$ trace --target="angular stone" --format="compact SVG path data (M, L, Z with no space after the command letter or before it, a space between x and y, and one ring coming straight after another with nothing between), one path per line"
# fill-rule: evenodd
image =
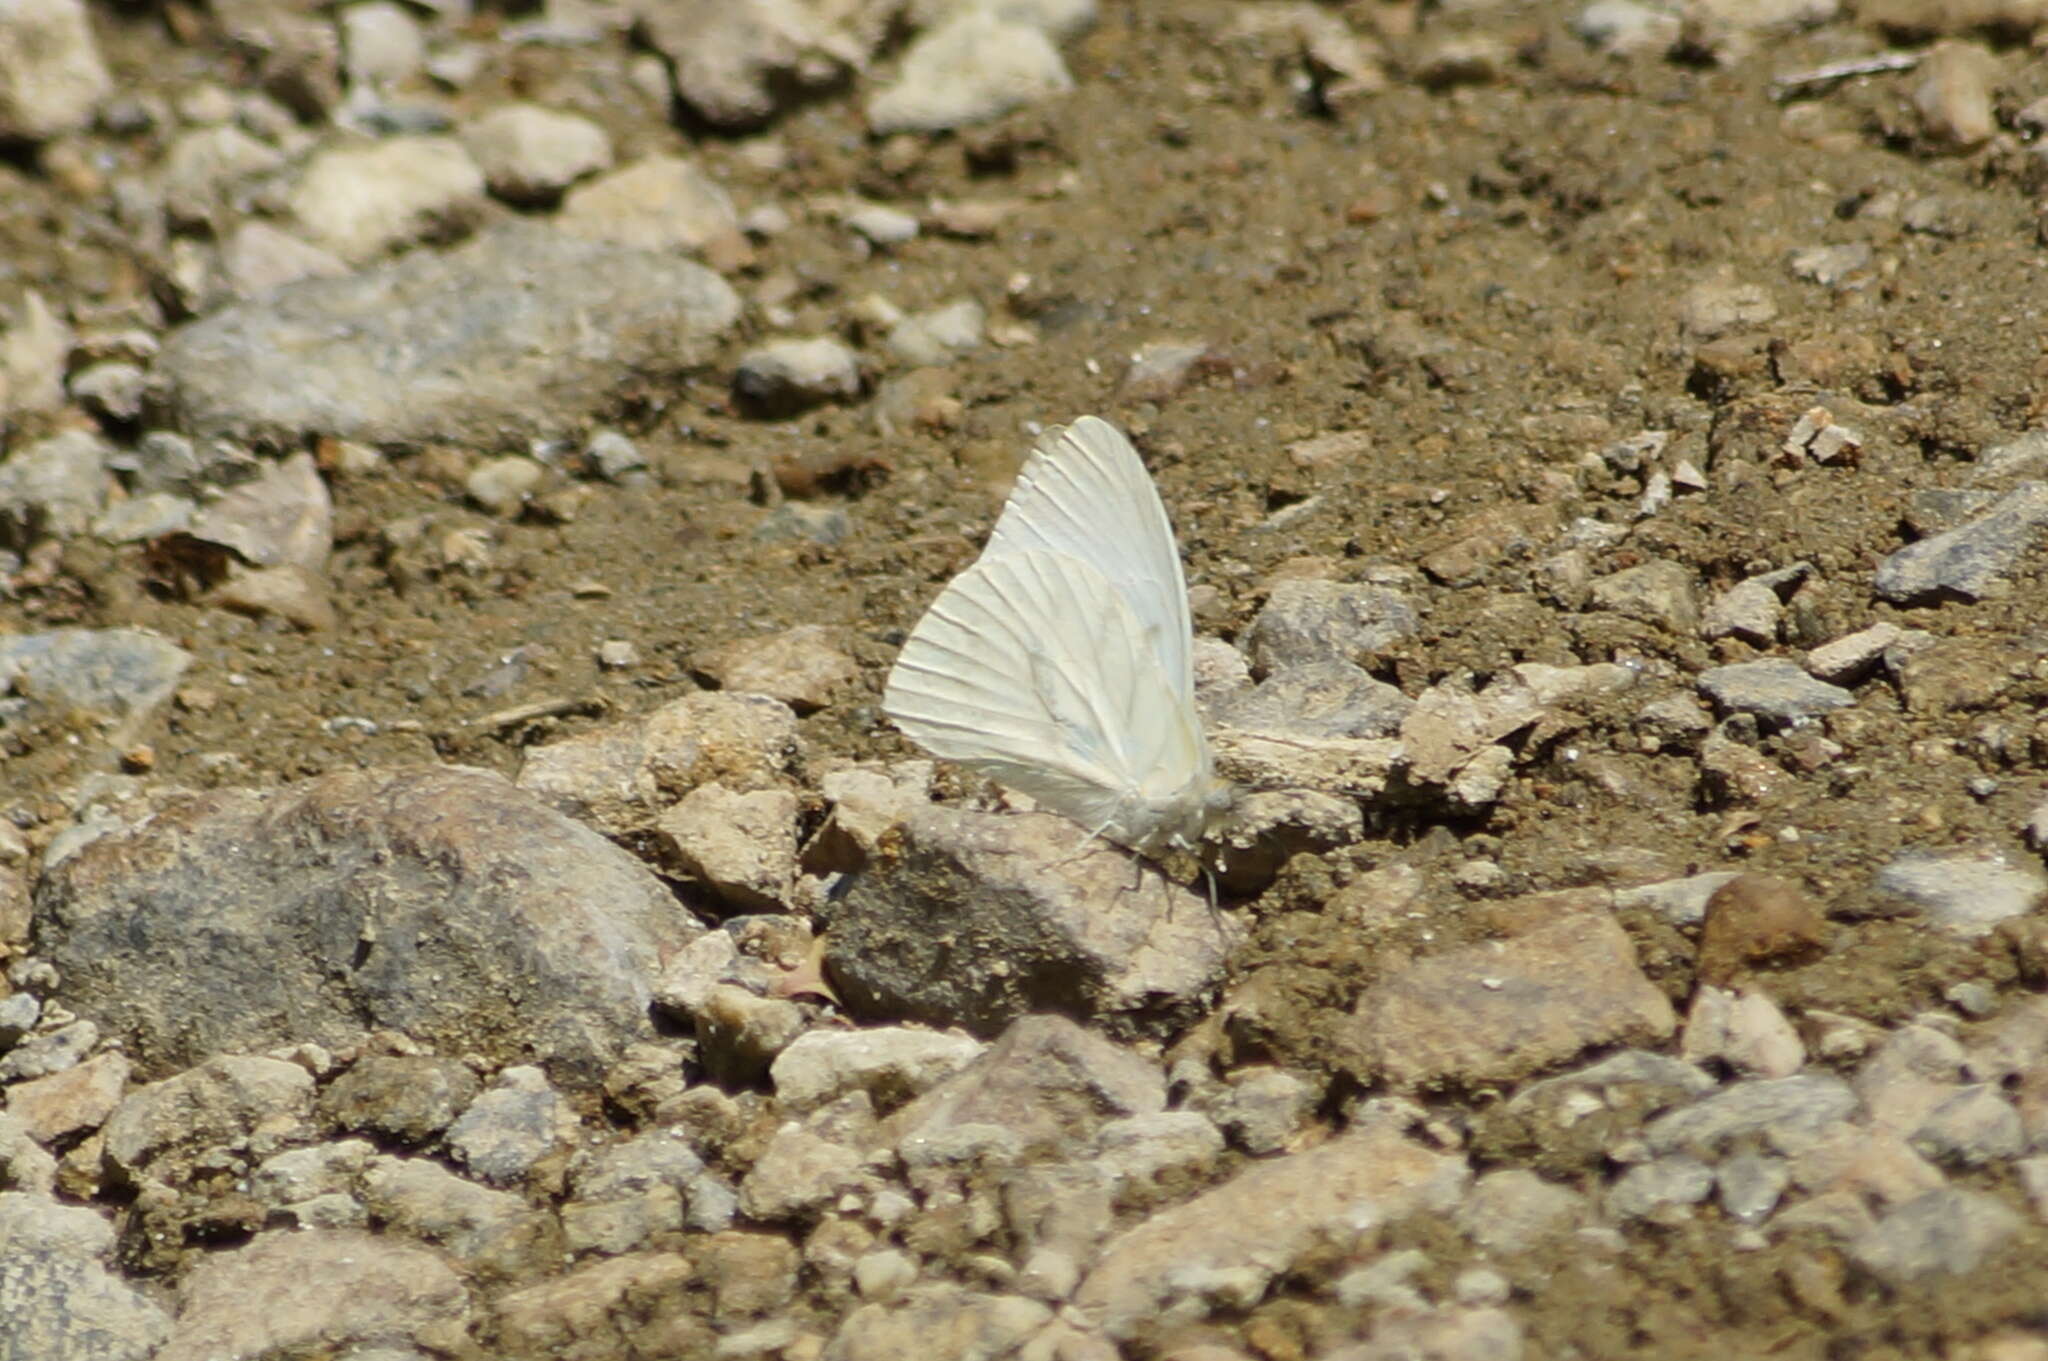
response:
M2031 911L2048 891L2048 878L2032 866L2012 864L2002 852L1964 849L1950 852L1903 851L1879 870L1871 890L1880 900L1923 913L1930 921L1961 936L1981 936L2002 921Z
M837 990L855 1014L903 1018L987 1033L1032 1010L1112 1016L1124 1025L1159 1024L1172 1015L1189 1015L1220 979L1228 944L1223 922L1192 894L1149 865L1096 838L1077 846L1086 831L1054 815L994 815L926 805L906 814L896 854L870 864L835 907L826 956Z
M687 695L642 716L527 751L517 783L557 810L616 839L644 838L652 834L662 813L691 789L712 781L742 792L782 786L802 751L795 715L786 705L765 696L722 692Z
M479 218L485 202L484 177L458 140L434 136L399 136L362 146L333 147L320 153L308 163L290 197L291 211L312 241L345 261L364 262L396 246L425 238L462 236Z
M1673 1033L1677 1020L1667 999L1642 973L1627 934L1607 916L1580 913L1518 936L1426 957L1368 988L1359 1001L1348 1044L1360 1070L1400 1088L1464 1087L1515 1081L1569 1060L1593 1045L1655 1042Z
M969 6L919 36L905 52L896 81L870 97L866 109L871 130L879 136L899 132L938 132L998 117L1014 109L1072 89L1072 80L1054 44L1039 28L1008 21L997 9Z
M880 1027L853 1031L816 1030L800 1037L776 1056L770 1072L776 1095L783 1108L801 1113L821 1106L850 1090L865 1090L884 1113L909 1101L965 1067L987 1049L983 1042L955 1033L943 1033L909 1027Z
M1975 600L2006 586L2006 575L2048 526L2048 481L2023 481L1976 520L1896 550L1879 565L1872 584L1882 598L1900 604L1929 604L1948 599Z
M285 1355L320 1348L343 1351L408 1341L426 1349L463 1346L469 1298L461 1279L433 1250L352 1231L267 1232L249 1244L205 1255L179 1285L177 1325L155 1361L215 1361L222 1357Z
M1366 1129L1284 1158L1251 1164L1235 1178L1189 1202L1154 1215L1113 1239L1075 1296L1075 1307L1089 1324L1117 1340L1164 1335L1178 1325L1200 1321L1216 1306L1247 1310L1261 1301L1270 1285L1312 1247L1345 1245L1412 1214L1448 1212L1462 1196L1471 1177L1462 1157L1436 1153L1387 1129Z
M1850 1254L1859 1264L1886 1281L1900 1283L1936 1275L1970 1273L2024 1226L2021 1216L1988 1193L1945 1187L1927 1193L1892 1210L1848 1245Z
M1811 1145L1817 1138L1855 1113L1859 1101L1849 1085L1831 1073L1814 1073L1779 1079L1760 1079L1735 1083L1702 1100L1660 1116L1645 1131L1650 1148L1657 1152L1691 1150L1705 1157L1745 1137L1760 1136L1772 1148L1791 1155Z
M1021 1151L1076 1152L1109 1118L1159 1112L1167 1101L1164 1077L1155 1065L1062 1017L1044 1015L1021 1018L965 1068L909 1103L886 1122L886 1131L902 1149L942 1142L966 1129L994 1125L1012 1134Z
M6 1262L4 1285L0 1285L0 1317L5 1317L5 1333L0 1335L0 1356L9 1361L150 1361L170 1332L170 1319L156 1306L124 1283L101 1264L115 1246L112 1226L100 1214L86 1208L61 1205L43 1195L8 1190L0 1193L0 1258Z
M1419 626L1414 606L1400 593L1383 587L1315 580L1291 579L1278 583L1247 631L1245 644L1254 668L1267 673L1316 662L1341 661L1355 663L1413 635Z
M111 92L114 84L95 42L84 0L36 0L0 7L0 139L38 142L86 128L99 102Z
M1855 704L1851 692L1816 679L1789 658L1775 657L1713 668L1700 674L1699 691L1713 702L1720 713L1752 713L1774 727L1783 727Z
M308 1127L313 1105L313 1078L298 1065L271 1059L222 1055L200 1066L136 1090L121 1102L104 1127L106 1163L131 1182L138 1179L166 1154L194 1151L225 1142L246 1143L260 1150L299 1135Z

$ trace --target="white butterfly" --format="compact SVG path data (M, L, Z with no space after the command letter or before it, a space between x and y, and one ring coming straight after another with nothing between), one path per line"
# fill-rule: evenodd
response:
M882 708L906 734L930 752L980 772L1120 844L1154 858L1168 849L1192 851L1232 803L1232 786L1217 777L1194 700L1191 622L1182 567L1164 505L1134 448L1115 427L1093 416L1045 433L1028 459L982 555L941 593L905 644L886 684Z

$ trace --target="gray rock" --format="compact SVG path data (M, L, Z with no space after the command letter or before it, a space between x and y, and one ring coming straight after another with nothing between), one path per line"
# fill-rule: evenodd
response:
M878 203L859 203L849 206L840 216L840 221L873 246L885 248L905 243L916 238L922 228L915 214Z
M65 373L74 338L71 327L49 306L40 293L32 289L25 291L18 313L0 341L0 382L4 382L4 405L11 411L50 411L63 404Z
M1247 631L1246 648L1254 669L1267 674L1306 664L1335 661L1355 663L1414 635L1420 623L1413 605L1403 594L1385 587L1291 578L1278 583Z
M480 220L486 200L484 176L458 140L437 136L398 136L361 146L330 147L309 161L289 196L289 208L308 239L347 262L363 263L391 249L425 239L447 239L464 235Z
M1806 663L1807 670L1820 680L1839 685L1853 685L1875 670L1887 652L1905 633L1898 626L1888 623L1879 623L1835 639L1808 652Z
M72 399L102 423L114 426L132 426L141 416L152 385L148 375L139 365L118 361L108 361L90 365L74 374L67 385Z
M378 1155L367 1162L360 1179L362 1201L376 1223L402 1235L433 1244L468 1266L507 1275L553 1255L544 1251L548 1231L547 1216L532 1211L518 1195L473 1184L432 1160Z
M1945 1187L1928 1192L1893 1209L1850 1243L1848 1252L1863 1268L1894 1284L1935 1275L1970 1273L2023 1227L2022 1217L2002 1202L1986 1193Z
M455 1059L423 1055L373 1054L358 1060L323 1090L320 1104L323 1117L342 1130L373 1132L387 1139L419 1145L442 1134L477 1095L482 1083L468 1066Z
M39 0L32 4L9 5L0 10L0 139L38 142L84 129L90 123L97 105L113 90L112 78L98 51L84 0Z
M1462 1197L1471 1176L1462 1157L1436 1153L1383 1128L1354 1132L1307 1151L1250 1165L1232 1180L1184 1204L1151 1216L1113 1239L1077 1291L1074 1306L1089 1325L1118 1340L1164 1335L1179 1325L1197 1322L1217 1308L1250 1309L1262 1299L1270 1285L1311 1248L1335 1242L1350 1244L1360 1234L1415 1213L1447 1213Z
M210 10L224 37L238 50L249 54L256 61L256 74L267 92L303 119L321 121L340 100L339 37L324 15L266 0L219 0Z
M986 310L978 303L968 298L904 317L889 330L886 346L897 359L915 366L943 366L959 356L979 348L982 343L986 324Z
M249 1193L267 1206L282 1208L323 1197L354 1194L361 1173L376 1154L375 1146L362 1139L347 1139L279 1152L264 1161L249 1175Z
M1740 1153L1723 1160L1714 1170L1717 1190L1722 1208L1730 1217L1744 1224L1761 1224L1776 1207L1791 1179L1789 1168L1783 1159L1755 1153Z
M948 1282L914 1287L887 1303L864 1303L847 1315L822 1353L826 1361L900 1361L905 1357L936 1351L936 1355L964 1358L994 1358L1021 1354L1017 1350L1039 1335L1053 1317L1051 1308L1038 1300L972 1291Z
M947 1142L960 1131L993 1126L1008 1131L1021 1155L1040 1151L1076 1155L1106 1120L1161 1111L1166 1099L1164 1078L1151 1062L1059 1016L1039 1015L1016 1020L977 1060L896 1112L884 1125L906 1157L914 1157L918 1148Z
M1457 1225L1479 1247L1489 1252L1510 1255L1526 1252L1545 1241L1569 1233L1590 1217L1590 1206L1582 1195L1524 1168L1499 1168L1481 1175L1454 1214Z
M1975 600L2006 587L2005 575L2048 526L2048 482L2027 480L1999 499L1989 511L1968 523L1895 551L1879 565L1872 584L1882 598L1900 604L1931 604L1950 599Z
M1513 1082L1568 1060L1592 1046L1662 1040L1677 1027L1669 1001L1642 973L1627 934L1605 914L1578 913L1514 937L1424 957L1367 988L1360 998L1348 1036L1348 1050L1357 1069L1403 1089ZM1444 1016L1461 1017L1457 1026L1443 1025Z
M1216 855L1212 866L1216 881L1229 896L1254 897L1271 885L1291 859L1298 855L1317 855L1358 842L1364 835L1363 813L1354 799L1311 789L1262 789L1237 795L1229 820L1210 843Z
M1614 904L1619 912L1639 908L1652 911L1674 925L1685 926L1697 925L1703 920L1708 903L1719 889L1739 876L1739 872L1727 871L1695 875L1680 879L1668 880L1617 891Z
M601 126L579 115L547 109L533 104L516 102L495 107L462 128L462 140L482 170L492 193L520 206L554 202L573 182L611 166L613 154L610 139Z
M857 682L861 674L858 664L842 648L836 631L823 625L800 625L771 633L740 638L693 655L693 666L726 690L765 695L787 704L800 715L827 707Z
M733 1196L706 1168L698 1154L669 1130L655 1130L610 1147L578 1154L570 1169L570 1185L574 1198L561 1207L566 1246L573 1252L600 1251L617 1255L652 1244L689 1227L715 1232L728 1226L726 1222L705 1222L705 1211L716 1211L716 1202ZM729 1222L733 1208L726 1206L723 1219Z
M1217 706L1216 722L1245 731L1284 736L1342 737L1387 737L1395 735L1414 704L1398 688L1378 680L1348 661L1333 659L1286 666L1272 672L1256 686L1234 694Z
M876 6L815 7L782 5L770 0L651 0L635 10L644 39L670 63L675 95L698 116L722 130L743 130L764 123L791 104L844 82L850 70L861 66L887 32L895 12Z
M1837 245L1816 245L1794 249L1787 256L1787 268L1794 277L1826 287L1835 287L1869 267L1875 253L1867 242L1851 242Z
M2048 430L2037 429L2027 431L2010 440L1985 450L1978 455L1976 466L1978 479L1982 481L1998 481L2024 474L2037 474L2048 469Z
M815 1109L852 1090L866 1091L882 1114L902 1105L972 1063L988 1046L967 1036L905 1027L879 1027L852 1031L817 1030L801 1036L776 1056L770 1074L778 1100L784 1109L799 1113Z
M73 429L15 448L0 465L0 547L25 549L44 537L69 538L84 533L105 505L108 463L113 448L92 430Z
M1674 1217L1683 1218L1690 1207L1704 1201L1714 1188L1714 1170L1690 1155L1672 1154L1629 1168L1607 1193L1604 1204L1609 1215L1621 1220L1650 1218L1662 1221Z
M199 511L190 499L165 491L149 491L114 503L92 525L92 536L113 544L133 544L189 528Z
M994 9L970 5L918 36L904 54L896 81L869 98L867 112L870 129L878 135L900 132L938 132L990 119L1071 89L1073 82L1051 39L1037 27L1007 21Z
M237 298L254 298L285 285L305 279L338 277L349 272L348 266L332 252L261 220L252 219L237 226L222 246L221 265L227 286Z
M126 1056L116 1051L107 1051L64 1071L13 1084L7 1091L7 1112L18 1120L31 1136L53 1146L97 1129L105 1122L123 1098L131 1068Z
M142 628L58 628L52 632L25 632L0 640L0 694L13 691L31 697L31 704L81 712L111 726L111 740L117 746L138 731L170 696L194 655Z
M842 342L828 336L774 340L741 356L733 377L733 395L752 415L779 420L828 401L847 400L859 396L862 382L858 356Z
M345 772L281 789L224 791L176 801L139 828L103 836L46 874L37 887L37 949L63 972L65 999L119 1030L144 1068L174 1067L221 1050L309 1040L340 1048L369 1027L396 1027L443 1049L540 1058L586 1080L645 1027L658 956L702 930L660 881L612 844L485 772L456 767Z
M570 431L610 404L623 383L674 381L701 363L738 313L739 299L719 277L689 261L577 240L540 228L511 226L444 256L423 252L343 278L307 280L220 310L170 334L159 362L180 428L199 435L231 435L296 448L307 434L326 434L375 445L443 442L486 448Z
M283 1355L325 1349L338 1354L365 1354L368 1344L411 1343L430 1350L458 1342L464 1334L469 1296L458 1274L431 1249L348 1230L263 1233L252 1243L205 1255L181 1283L178 1316L172 1335L154 1361L213 1361L218 1357Z
M1224 1151L1223 1134L1207 1116L1197 1111L1179 1110L1139 1114L1108 1122L1098 1131L1089 1156L1109 1178L1118 1204L1143 1204L1172 1195L1186 1185L1207 1180L1217 1166Z
M866 1161L859 1149L835 1141L792 1121L781 1126L769 1139L760 1157L738 1187L740 1209L751 1218L764 1223L811 1218L840 1196L867 1183Z
M802 753L796 717L788 706L765 696L722 692L687 695L645 715L527 751L517 784L564 814L616 839L651 839L662 814L681 793L713 779L736 791L779 786Z
M325 571L332 546L333 512L330 496L311 455L302 451L274 464L266 464L256 478L237 485L204 509L191 531L194 537L229 548L244 562L258 566L296 565L316 574Z
M1912 1146L1936 1162L1952 1166L1975 1167L2011 1160L2027 1151L2027 1141L2018 1112L1997 1088L1985 1083L1964 1086L1934 1108L1911 1135Z
M575 1114L539 1068L523 1065L504 1069L496 1085L478 1097L450 1129L445 1142L467 1169L489 1182L502 1185L520 1181L543 1158L574 1139L579 1127Z
M583 451L585 461L597 474L608 481L619 482L648 466L646 455L633 440L621 432L606 428L594 432Z
M41 1004L34 995L25 991L17 991L0 999L0 1050L10 1049L33 1029L41 1015Z
M739 793L715 782L694 788L657 821L658 854L663 865L704 886L731 908L743 911L771 911L788 901L797 870L798 800L796 794L780 788Z
M2048 878L2031 866L2013 864L1998 850L1964 850L1944 852L1904 851L1879 870L1872 887L1873 894L1892 911L1918 911L1943 928L1964 936L1982 936L2002 920L2029 912L2048 889Z
M1232 1071L1226 1083L1212 1095L1196 1103L1240 1147L1256 1156L1281 1151L1306 1125L1322 1095L1317 1086L1286 1070L1261 1065Z
M1776 318L1777 310L1767 291L1758 285L1736 283L1724 272L1722 276L1702 282L1686 292L1679 301L1678 318L1681 330L1688 341L1703 342L1734 331L1754 329Z
M246 209L238 199L242 189L285 166L286 158L280 151L230 123L193 129L179 135L165 154L163 168L165 211L173 228L208 228Z
M1612 612L1643 623L1660 626L1674 634L1690 635L1699 627L1700 615L1693 572L1681 563L1659 560L1619 571L1593 581L1589 599L1594 608Z
M0 1253L8 1265L0 1289L0 1316L7 1324L0 1332L0 1361L148 1361L170 1333L169 1317L101 1265L114 1246L114 1229L101 1215L87 1208L60 1205L42 1195L7 1190L0 1193Z
M37 1078L69 1070L81 1063L97 1044L100 1037L99 1027L90 1019L80 1019L33 1036L9 1051L0 1061L0 1081L11 1082Z
M852 531L852 520L844 508L834 505L809 504L795 501L786 501L761 518L752 535L761 542L811 542L830 546L843 542Z
M720 982L706 989L693 1012L700 1059L708 1076L732 1086L755 1082L769 1071L775 1058L804 1032L810 1022L801 1007L787 998L758 996L744 987Z
M1722 714L1751 713L1776 728L1790 725L1855 704L1855 696L1848 691L1814 678L1790 658L1774 657L1713 668L1699 675L1699 689Z
M1722 593L1707 609L1702 625L1702 636L1710 640L1728 636L1737 637L1758 647L1768 647L1777 641L1779 621L1783 613L1782 598L1812 574L1812 564L1801 562L1785 568L1751 577Z
M418 21L392 0L364 0L344 6L338 14L344 57L344 71L352 86L382 86L400 83L417 74L424 66L427 45Z
M57 1159L38 1144L21 1119L6 1112L0 1112L0 1191L18 1191L40 1196L53 1195L58 1167ZM0 1245L8 1242L5 1229L0 1229ZM0 1209L0 1221L6 1217L4 1209Z
M471 471L464 481L464 492L479 506L495 515L509 517L518 513L540 487L546 475L546 469L539 463L521 456L507 456L485 461Z
M1822 1133L1853 1116L1859 1100L1846 1082L1831 1073L1819 1072L1778 1079L1759 1079L1735 1083L1696 1103L1669 1112L1652 1121L1645 1131L1649 1147L1656 1153L1690 1151L1700 1156L1711 1156L1738 1141L1755 1136L1780 1153L1794 1154L1813 1143Z
M905 815L898 853L870 864L833 909L826 958L840 995L855 1014L899 1017L988 1034L1027 1012L1048 1010L1108 1017L1127 1027L1189 1016L1220 980L1229 942L1224 925L1200 900L1149 865L1095 838L1077 847L1085 831L1054 815L991 815L927 805ZM961 902L974 903L971 917L961 916Z
M1793 1027L1767 992L1747 990L1738 993L1709 984L1698 986L1686 1020L1681 1056L1696 1064L1718 1059L1739 1074L1769 1078L1790 1077L1805 1064L1805 1049Z
M168 1180L159 1164L168 1157L190 1154L218 1144L244 1143L260 1157L309 1129L314 1095L312 1077L296 1064L256 1057L222 1056L169 1078L138 1088L123 1100L103 1129L107 1165L131 1185L146 1175Z
M652 155L612 170L571 190L554 219L561 231L583 239L634 250L664 254L701 252L710 247L739 239L739 218L727 191L694 161L670 155Z

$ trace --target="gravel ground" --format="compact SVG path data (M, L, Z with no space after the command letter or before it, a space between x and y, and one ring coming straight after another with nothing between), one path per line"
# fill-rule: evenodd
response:
M1165 1359L1694 1356L2048 1358L2048 776L2048 438L2041 316L2048 14L2025 2L1180 3L1104 0L418 0L44 1L0 8L0 961L0 1361L252 1358ZM1131 434L1177 526L1196 624L1198 689L1222 770L1247 788L1221 847L1217 912L1191 863L1142 864L914 749L880 714L882 681L909 628L978 549L1036 437L1087 413Z

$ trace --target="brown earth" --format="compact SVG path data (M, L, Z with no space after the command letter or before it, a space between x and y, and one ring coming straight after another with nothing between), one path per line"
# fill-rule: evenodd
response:
M1462 863L1497 860L1502 895L1738 867L1781 875L1840 906L1901 846L2017 843L2042 786L2032 757L2008 770L1983 734L1993 724L2040 733L2043 561L2030 558L2002 598L1909 611L1873 601L1870 569L1900 543L1908 493L1960 481L1977 452L2038 422L2044 398L2035 160L2014 134L1948 154L1917 132L1908 75L1864 77L1790 106L1771 97L1771 77L1883 45L1847 19L1724 63L1594 55L1567 32L1564 4L1422 13L1403 5L1349 5L1400 60L1461 29L1496 40L1505 56L1489 79L1433 86L1397 75L1385 91L1324 112L1304 106L1286 42L1226 42L1231 6L1151 0L1115 7L1069 50L1073 95L961 136L870 141L852 100L829 99L778 124L789 167L765 172L734 143L707 138L695 150L745 205L849 192L895 201L1016 196L1021 204L992 241L929 236L863 261L838 227L805 221L764 247L760 267L795 271L799 333L830 324L870 290L914 309L968 294L1035 327L1037 344L986 348L951 371L958 420L885 438L861 405L768 425L730 409L727 365L618 413L661 474L649 491L598 488L568 523L496 522L461 505L460 474L484 451L404 450L383 477L337 480L336 630L307 634L196 606L153 590L142 550L73 542L53 584L0 601L0 629L141 624L197 654L185 701L150 735L153 779L188 785L261 783L422 757L516 770L522 750L693 687L695 659L728 640L804 623L835 626L864 668L860 691L803 721L813 752L872 758L905 753L876 706L893 647L987 528L1035 424L1100 412L1138 438L1178 525L1191 584L1216 592L1197 627L1233 638L1278 570L1356 579L1381 566L1411 572L1425 632L1377 668L1407 690L1524 661L1629 661L1678 676L1755 651L1553 601L1514 552L1447 586L1421 564L1478 517L1627 518L1642 487L1585 456L1647 428L1690 442L1710 487L1675 498L1595 570L1661 557L1689 565L1709 594L1757 571L1806 560L1818 568L1799 629L1813 643L1883 619L2016 649L2022 665L1978 707L1912 713L1882 684L1861 689L1854 723L1829 729L1847 753L1734 808L1706 795L1693 756L1641 749L1628 696L1591 712L1484 817L1447 827L1389 811L1367 840L1330 861L1296 865L1254 908L1260 928L1237 971L1265 1005L1249 1049L1316 1065L1359 990L1418 944L1399 925L1364 931L1319 909L1358 872L1400 860L1424 870L1434 949L1495 929L1449 882ZM1837 1248L1800 1237L1744 1253L1706 1231L1643 1229L1615 1259L1551 1250L1509 1268L1534 1356L1949 1356L1991 1324L2036 1318L2048 1283L2038 1230L1997 1271L1898 1292L1847 1286ZM1773 979L1779 1002L1896 1023L1966 978L2020 987L2012 951L1877 920L1838 926L1828 954ZM0 232L13 280L70 301L118 294L149 275L70 179L19 163L4 171ZM524 48L461 96L483 106L518 93L598 117L626 156L683 141L610 87L614 68L577 49ZM1779 470L1743 453L1736 404L1801 389L1851 394L1871 407L1859 464ZM124 89L162 92L243 76L218 48L175 42L158 16L97 14ZM378 527L420 513L490 527L502 547L483 578L397 579L381 556ZM762 469L780 460L829 470L814 498L847 508L853 532L836 546L760 542ZM1764 288L1777 311L1707 356L1678 326L1679 296L1722 276ZM55 819L80 758L55 730L9 755L0 790L7 805ZM1188 388L1153 402L1122 392L1125 356L1152 339L1199 340L1215 351ZM1320 1340L1307 1282L1245 1323L1265 1355L1313 1354ZM1828 289L1787 272L1794 248L1857 242L1876 258L1854 285ZM1695 942L1650 921L1629 922L1650 973L1684 1001ZM1998 105L2008 115L2048 90L2048 67L2004 51ZM1331 431L1361 436L1334 465L1299 467L1288 446ZM645 663L615 676L592 660L603 639L633 640ZM582 714L495 726L492 713L553 699ZM519 649L524 677L487 695L477 685ZM1483 1094L1446 1100L1454 1119L1484 1108Z

